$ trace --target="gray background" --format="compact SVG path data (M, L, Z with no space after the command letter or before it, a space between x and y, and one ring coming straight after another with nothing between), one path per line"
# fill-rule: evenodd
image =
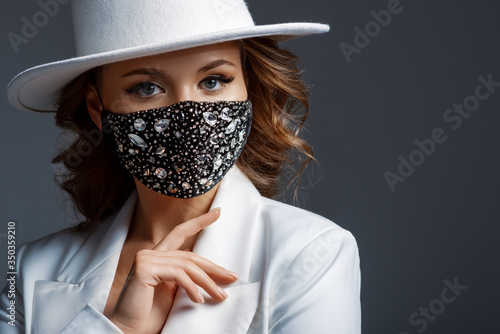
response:
M474 93L480 75L500 82L499 13L500 5L495 1L477 0L401 1L402 11L385 27L348 63L339 46L342 41L353 45L356 25L362 29L373 18L370 12L388 8L388 0L326 1L273 0L269 1L248 1L256 23L299 21L317 21L331 24L332 32L326 35L300 39L285 44L304 60L307 83L313 84L310 116L305 135L312 145L323 169L321 180L313 187L303 191L303 206L331 219L354 234L359 244L362 273L363 333L500 333L498 300L500 273L497 257L500 253L498 189L500 162L499 155L500 87L454 131L442 118L446 110ZM71 212L61 204L62 196L54 186L51 162L58 132L53 123L53 116L20 112L9 106L4 93L0 98L2 113L0 160L0 254L6 254L5 235L9 219L17 222L17 244L34 239L72 224ZM20 34L23 16L31 19L41 8L35 0L1 1L1 65L0 81L3 87L16 74L27 67L73 56L72 31L69 5L63 5L58 12L16 55L6 37L9 32ZM424 162L392 192L383 175L385 171L397 172L399 155L407 158L417 147L413 140L429 138L434 128L442 128L447 137ZM452 302L439 309L444 280L455 280L468 287ZM422 323L411 325L409 315L431 305L437 314L424 330ZM1 272L6 272L6 256L0 256Z

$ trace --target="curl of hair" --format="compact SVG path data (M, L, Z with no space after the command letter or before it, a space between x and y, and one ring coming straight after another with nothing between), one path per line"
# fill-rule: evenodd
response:
M89 84L95 84L99 70L95 69L82 74L67 85L58 100L58 108L55 116L56 124L64 130L63 135L70 135L73 139L71 143L59 151L52 161L56 164L63 164L64 168L62 173L58 174L55 179L60 188L66 192L72 200L74 207L85 219L77 226L77 230L84 231L91 229L95 222L110 215L120 208L135 187L132 176L122 167L103 142L102 134L91 119L88 111L85 97Z
M295 185L295 196L301 178L309 162L314 159L311 147L299 135L309 111L308 97L309 93L302 79L298 58L290 52L279 47L276 41L268 38L253 38L239 41L241 47L243 67L250 101L253 106L252 128L247 142L236 164L247 176L263 196L274 198L279 194L280 177L287 166L296 171L289 183L289 187ZM100 220L117 211L123 204L135 186L132 176L123 168L102 141L101 133L88 114L85 96L89 85L95 85L99 79L100 68L95 68L77 77L64 88L57 103L56 124L74 139L59 151L51 162L65 166L64 171L56 176L56 182L70 197L76 210L85 218L76 228L81 231L89 230Z
M249 97L253 106L253 119L251 132L246 145L237 162L238 166L249 178L263 196L273 198L279 195L280 177L284 177L284 169L287 167L294 171L291 180L285 180L288 185L287 189L295 186L294 195L296 200L300 180L308 164L314 159L312 148L301 138L300 134L309 112L309 92L302 79L302 72L299 68L299 59L288 50L280 49L277 42L268 38L253 38L241 41L243 63Z

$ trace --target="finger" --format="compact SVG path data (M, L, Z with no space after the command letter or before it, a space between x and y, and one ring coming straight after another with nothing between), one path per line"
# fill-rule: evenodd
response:
M213 281L207 273L200 268L193 262L182 259L177 258L171 262L178 268L182 268L182 269L196 285L200 287L204 290L213 298L219 300L223 300L227 298L227 294ZM178 283L180 287L184 288L185 287ZM191 284L187 286L191 289Z
M191 300L196 303L202 303L205 301L198 288L198 286L204 290L213 298L217 300L224 300L228 295L221 289L217 285L207 274L193 263L182 259L170 259L168 267L161 272L157 272L157 281L154 285L157 287L164 283L175 282L180 288L184 289Z
M172 256L180 258L183 258L192 262L209 275L213 279L229 284L236 280L239 276L237 274L218 265L208 259L201 256L193 252L183 251L168 251L168 255L167 253L166 256Z
M177 269L175 273L172 278L175 283L181 288L185 290L188 296L193 302L198 303L204 303L205 301L202 295L199 291L197 286L185 271L181 269ZM164 277L167 279L164 281L171 281L170 277Z
M137 266L137 270L134 272L134 276L138 278L140 282L153 287L157 287L163 283L174 282L178 284L181 288L185 289L191 299L195 302L202 302L195 285L199 286L215 299L223 300L228 296L215 282L209 275L194 262L187 258L176 256L167 256L159 255L162 253L156 251L156 256L152 250L147 254L148 260L146 261L141 260ZM228 275L222 267L223 276L227 280ZM217 271L216 265L210 265L212 271ZM141 259L146 257L141 255Z
M220 216L220 208L215 208L204 214L200 216L178 225L163 239L152 249L155 250L175 250L180 248L188 238L195 235L203 229L215 222Z
M185 290L190 298L195 302L200 303L205 301L199 293L197 285L193 281L186 272L184 268L187 261L183 259L161 256L155 255L153 251L149 250L147 251L141 251L140 259L136 263L134 271L124 287L127 291L131 290L136 292L142 290L141 293L148 291L148 287L153 288L153 291L164 284L174 283Z

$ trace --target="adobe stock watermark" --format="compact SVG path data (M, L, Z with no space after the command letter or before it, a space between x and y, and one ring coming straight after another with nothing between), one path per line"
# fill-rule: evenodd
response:
M241 0L216 0L211 2L212 4L215 8L218 15L220 19L223 19L226 12L230 12L234 10L235 8L241 4Z
M448 138L447 131L441 127L435 127L427 138L420 139L416 138L413 142L416 148L406 155L399 155L397 158L399 164L395 172L386 170L383 175L391 192L395 192L397 183L404 183L415 171L417 167L422 166L427 159L434 154L438 145L444 143ZM486 78L481 75L476 78L479 82L476 87L473 94L466 96L461 104L456 103L450 108L443 112L442 117L444 123L454 131L458 130L466 119L470 118L473 112L478 110L482 101L488 100L500 85L500 82L494 81L491 72Z
M65 162L68 166L73 168L78 166L82 163L83 159L91 154L95 147L99 146L104 140L103 133L113 133L111 128L103 128L103 132L98 129L93 129L89 131L85 130L82 131L82 134L85 139L82 143L76 150L72 149L71 150L70 154L66 156Z
M343 237L340 238L336 230L331 230L319 236L303 248L283 274L279 284L281 286L286 286L288 291L291 288L301 291L309 291L310 287L314 284L332 264L338 257L340 252L346 252L350 254L354 254L354 243L350 243ZM268 311L279 306L279 301L273 298L269 299L264 299L260 301L250 326L251 331L248 331L248 323L247 319L243 318L239 321L240 327L235 328L235 333L245 333L249 332L256 333L260 333L259 327L265 320L268 316ZM358 277L354 277L355 280L353 284L359 284ZM349 289L344 284L343 289ZM331 291L336 288L331 286Z
M93 151L93 150L104 142L104 134L108 134L113 133L113 130L108 122L101 124L102 130L95 128L89 131L84 129L81 133L84 139L75 151L73 148L66 157L65 160L66 165L74 168L79 166L85 158L89 156ZM115 99L109 104L109 109L117 113L125 114L131 112L127 104L120 99Z
M420 306L417 311L410 314L408 320L410 326L414 327L417 333L423 333L428 328L429 324L435 321L446 309L446 307L455 302L460 295L469 287L458 282L458 277L455 277L452 282L446 278L443 282L445 286L441 291L439 297L430 301L428 305L424 307ZM412 332L406 331L402 331L398 334L409 334Z
M399 15L403 12L404 8L400 1L401 0L389 0L386 5L386 9L382 9L378 11L372 10L369 12L373 19L367 22L362 29L358 26L353 27L355 34L352 43L349 43L342 41L339 46L348 64L352 63L352 57L354 54L359 55L363 49L365 49L372 41L375 38L380 34L383 28L387 28L395 15ZM413 0L407 0L411 2Z
M6 278L8 288L7 293L7 297L8 301L6 309L8 314L9 319L8 324L14 327L16 326L16 316L17 312L16 307L16 293L17 289L16 284L17 271L16 256L16 223L13 221L9 221L7 224L7 245L7 280Z
M21 45L25 45L29 43L29 41L36 37L41 29L43 28L49 23L50 19L55 17L59 12L61 5L69 4L71 0L39 0L37 3L40 9L29 17L23 16L21 19L21 26L18 33L10 31L7 35L7 37L12 47L13 51L17 54Z

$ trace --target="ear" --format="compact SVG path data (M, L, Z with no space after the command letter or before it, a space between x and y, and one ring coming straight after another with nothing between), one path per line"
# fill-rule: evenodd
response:
M103 107L101 104L95 85L89 85L87 89L86 96L87 109L91 118L97 127L102 131L101 118L101 111Z

